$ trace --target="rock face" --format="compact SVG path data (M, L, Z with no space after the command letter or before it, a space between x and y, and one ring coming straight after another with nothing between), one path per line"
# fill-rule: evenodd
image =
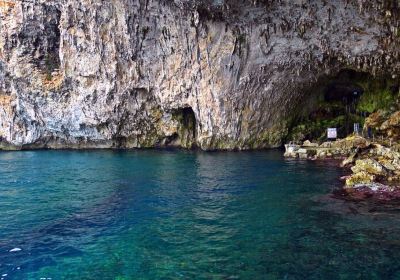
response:
M379 199L400 199L400 153L395 151L393 147L385 147L379 144L375 143L364 149L360 149L357 153L353 155L351 160L348 159L343 162L343 166L353 165L351 168L352 174L343 178L346 182L344 189L351 197L365 198L366 197L375 197Z
M279 146L286 135L292 118L303 108L308 99L307 90L343 69L351 69L378 75L397 76L400 72L399 54L400 38L398 1L352 0L315 1L301 0L227 0L223 1L167 0L0 0L0 135L2 148L69 148L105 147L126 148L163 146L198 147L205 149L250 149Z
M379 110L369 116L366 120L364 125L365 127L364 129L370 128L373 129L377 137L382 137L387 140L397 141L396 142L400 141L400 111L396 111L392 113L383 111L384 110Z

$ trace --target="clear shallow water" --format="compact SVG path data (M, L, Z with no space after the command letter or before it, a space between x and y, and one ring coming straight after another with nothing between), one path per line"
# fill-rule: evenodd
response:
M211 153L172 151L135 151L131 152L99 151L78 152L74 151L39 151L35 152L0 152L0 275L7 274L4 279L215 279L400 279L400 215L395 207L383 210L379 207L345 202L329 198L332 188L340 184L337 179L342 173L336 166L323 163L283 160L280 151L233 153ZM20 252L8 252L14 248L22 248Z

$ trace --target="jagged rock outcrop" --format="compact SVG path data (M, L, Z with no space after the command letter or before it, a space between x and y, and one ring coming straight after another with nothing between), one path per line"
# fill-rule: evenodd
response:
M342 165L345 166L351 166L351 175L342 177L346 183L344 189L348 196L358 199L373 198L386 200L399 199L400 197L400 155L395 147L385 147L377 143L374 143L366 149L359 150L349 158L344 161Z
M279 146L286 135L291 120L307 100L307 90L342 69L351 69L396 78L400 71L399 54L400 50L399 9L397 1L353 0L316 1L300 0L239 1L151 0L0 0L0 135L3 148L69 147L73 148L108 147L198 146L204 149L246 149Z

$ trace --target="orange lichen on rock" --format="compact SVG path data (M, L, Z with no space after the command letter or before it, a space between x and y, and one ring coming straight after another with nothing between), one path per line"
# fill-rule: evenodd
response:
M59 73L54 73L51 75L45 75L47 74L42 75L42 82L44 89L48 91L55 90L59 89L61 86L64 80L64 76Z
M6 1L0 0L0 13L3 14L7 14L12 9L15 7L15 2L13 1Z
M11 113L11 103L12 99L11 96L4 93L0 91L0 108L1 108L7 112L7 113Z

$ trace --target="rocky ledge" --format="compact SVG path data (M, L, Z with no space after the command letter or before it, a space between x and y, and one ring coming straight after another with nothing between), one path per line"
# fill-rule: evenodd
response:
M400 199L400 154L397 146L387 147L359 136L352 136L347 138L331 142L326 142L320 145L307 141L302 145L286 145L286 149L285 156L295 158L314 160L340 159L342 160L337 162L351 174L340 178L345 182L343 190L348 195L356 199L361 199L371 197L381 200L394 199Z
M307 139L302 145L292 144L285 144L285 152L284 156L293 158L310 159L314 160L319 159L342 159L346 158L355 153L360 149L368 148L372 144L368 140L362 137L358 136L353 136L334 141L328 141L321 144L311 142Z
M371 114L365 120L364 131L368 130L368 128L374 132L373 137L366 139L360 136L356 136L352 135L344 139L319 144L306 141L301 145L295 145L289 144L285 146L286 148L285 156L290 157L316 160L333 159L340 159L340 165L350 174L341 178L345 182L342 193L352 198L357 199L372 198L380 200L387 200L400 199L400 111L396 110L388 111L381 110Z
M370 197L372 196L379 199L400 198L400 153L393 148L389 147L385 147L379 144L375 143L369 146L368 148L359 150L344 161L343 160L342 166L351 170L351 175L342 178L345 182L345 189L349 195L357 197Z

